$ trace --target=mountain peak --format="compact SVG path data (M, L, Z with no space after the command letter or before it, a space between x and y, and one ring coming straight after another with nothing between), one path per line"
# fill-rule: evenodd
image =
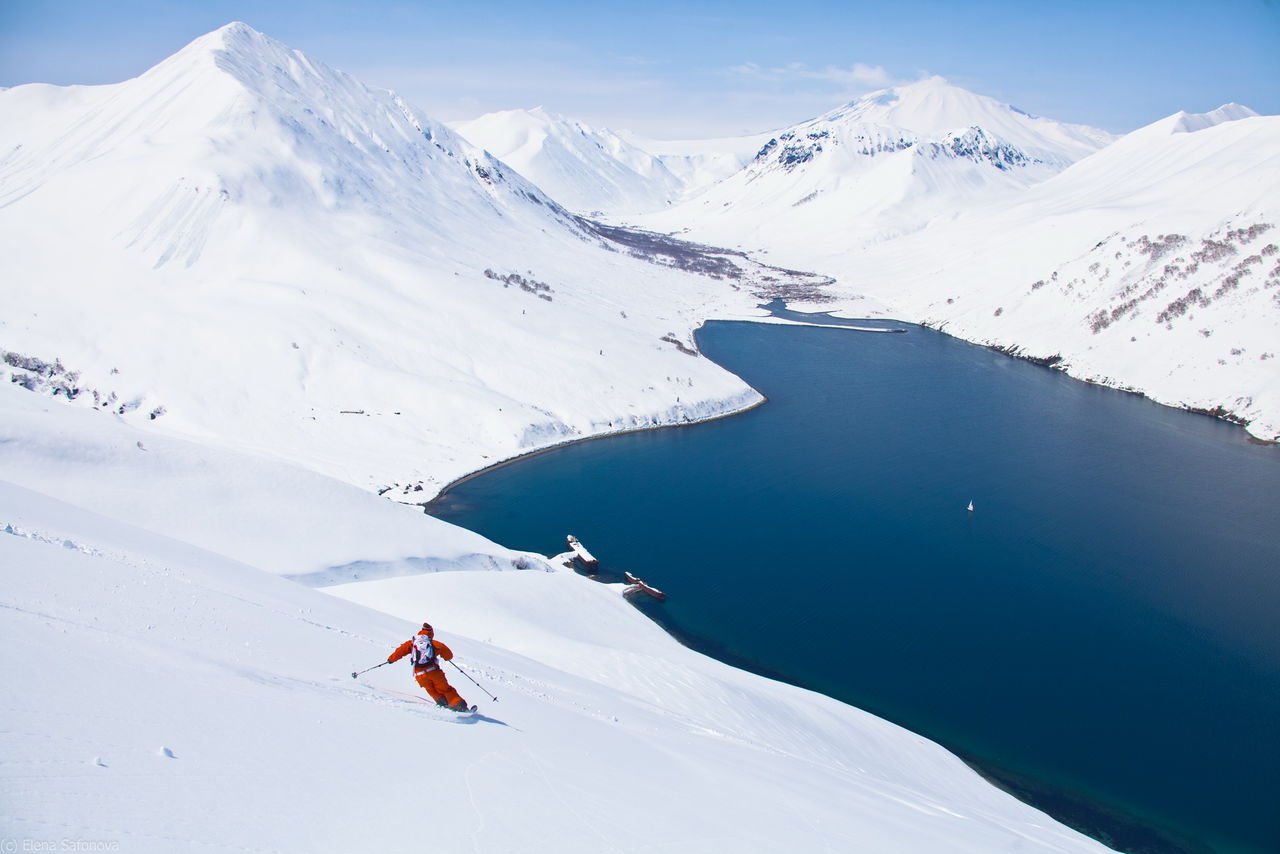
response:
M200 56L229 52L253 51L271 44L283 47L242 21L233 21L196 38L169 58Z
M209 33L201 38L217 37L223 40L253 38L266 39L266 36L242 21L232 21Z
M1191 133L1228 122L1260 116L1257 112L1246 106L1231 102L1208 112L1196 114L1183 111L1176 114L1172 117L1173 123L1171 130L1175 133Z
M1157 120L1122 137L1119 143L1126 148L1149 146L1155 140L1175 135L1194 134L1227 124L1247 119L1260 118L1260 114L1248 107L1234 102L1230 102L1205 113L1177 112Z
M142 76L165 79L193 79L212 71L222 72L251 92L276 97L283 94L293 97L306 90L365 88L347 75L292 48L258 31L244 22L233 21L195 39Z
M829 113L825 118L839 118L893 126L924 135L931 135L965 127L990 125L992 116L1002 116L1009 113L1029 118L1029 114L988 97L979 95L950 83L946 78L934 75L910 83L871 92Z
M1036 116L990 97L978 94L950 83L946 78L934 75L909 83L872 92L822 116L815 122L856 123L886 126L926 137L950 134L969 128L978 128L1018 147L1032 156L1062 165L1089 154L1115 139L1112 135L1091 127L1062 123Z
M184 80L188 84L201 79L216 86L226 85L225 74L251 90L263 82L264 70L292 67L299 58L308 66L301 54L259 32L243 22L234 21L196 38L179 50L144 73L140 79L152 80L153 85L172 85ZM222 83L212 83L221 78Z

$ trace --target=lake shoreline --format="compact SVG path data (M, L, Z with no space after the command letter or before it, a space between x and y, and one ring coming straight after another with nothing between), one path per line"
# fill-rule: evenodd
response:
M1168 837L1159 830L1141 823L1128 816L1121 818L1102 806L1068 794L1053 798L1054 813L1045 808L1043 792L1038 797L1033 788L1017 782L1016 775L989 766L944 742L863 707L847 704L901 727L933 742L954 755L986 783L1042 812L1052 820L1059 822L1110 847L1116 847L1114 837L1086 819L1104 812L1113 820L1108 824L1113 832L1120 826L1127 840L1160 841L1165 847L1127 849L1133 852L1200 854L1190 847L1167 848ZM626 435L706 424L747 413L768 403L768 396L744 381L761 398L749 406L693 421L641 427L566 440L494 463L460 477L446 485L430 501L414 504L428 513L447 499L451 491L478 477L535 457L571 446ZM823 693L799 680L740 655L707 639L679 630L662 616L659 602L629 600L632 605L680 644L737 669L807 690ZM713 318L704 321L695 334L712 321L843 329L869 333L907 333L907 328L879 328L853 326L854 319L831 318L852 321L848 324L811 322L772 314L767 318L726 320ZM586 573L574 568L575 573L588 580L598 580Z
M701 425L714 422L746 413L766 404L770 399L759 390L744 381L745 386L760 398L749 405L702 418L679 422L662 423L577 437L525 452L488 465L459 477L445 485L429 501L409 503L408 506L420 507L426 512L446 498L449 492L473 479L518 462L567 447L594 441L633 434ZM695 334L709 321L704 321Z
M683 422L676 422L638 427L570 439L520 454L491 464L462 476L447 484L429 501L409 504L408 506L420 507L426 512L445 498L450 491L473 479L518 462L570 446L632 434L687 427L710 423L739 415L753 410L767 403L769 398L753 388L761 399L747 406L715 415Z
M838 691L816 689L800 675L792 676L728 650L725 646L672 623L661 606L644 600L631 603L681 644L742 670L817 692L891 722L936 743L961 760L988 784L1043 812L1047 816L1102 843L1133 854L1155 854L1162 851L1201 854L1210 850L1192 831L1186 835L1177 827L1127 811L1124 807L1089 797L1084 791L1061 786L1051 778L1040 780L1001 768L999 756L984 761L954 745L945 733L931 735L929 725L910 726L891 712ZM649 426L568 440L496 463L453 481L423 507L426 512L444 504L451 491L476 477L547 452L595 440L723 420L733 415L746 413L770 401L755 382L742 381L761 397L752 405L695 421ZM721 323L766 326L773 325L853 328L859 321L849 320L846 324L814 323L783 317L718 319ZM1006 356L1015 354L958 337L925 325L917 328L938 333L944 338ZM1049 372L1059 374L1084 386L1107 388L1104 384L1086 381L1046 364L1039 364ZM1160 409L1189 411L1183 407L1161 405ZM821 313L822 320L846 320ZM700 334L711 322L710 318L697 329ZM1160 402L1137 393L1152 404ZM881 321L897 325L899 321Z
M832 317L830 312L801 312L786 308L785 302L778 299L758 307L770 311L769 315L759 318L707 318L694 332L694 337L710 322L733 322L843 329L867 333L907 333L907 328L862 327L853 325L871 320L922 328L999 353L1018 361L1024 361L1065 376L1077 382L1128 394L1174 410L1200 415L1238 427L1249 444L1280 448L1280 440L1272 441L1248 432L1247 423L1229 413L1164 402L1150 396L1141 390L1074 375L1058 365L1062 357L1036 357L1025 353L1019 348L986 343L950 334L944 327L893 319ZM467 473L447 483L430 500L423 502L404 502L409 506L420 507L426 512L446 498L449 492L473 479L514 463L572 445L624 435L704 424L746 413L768 403L768 397L749 384L743 383L761 398L750 405L711 416L683 422L663 423L577 437L515 455ZM802 319L806 316L820 317L827 322ZM791 319L787 314L798 316Z
M1202 415L1237 426L1244 432L1246 440L1252 444L1280 447L1280 437L1270 439L1257 435L1248 429L1251 422L1222 405L1211 407L1166 401L1152 395L1141 389L1125 385L1109 377L1078 375L1060 353L1039 356L1029 352L1022 345L997 343L979 338L954 334L946 329L949 321L940 322L892 320L885 318L882 322L903 324L923 328L1061 373L1076 381L1129 394L1172 409ZM906 329L877 329L858 327L853 324L882 318L855 318L833 317L831 311L803 312L787 308L785 302L778 299L759 307L770 310L771 316L790 323L825 328L851 328L859 331L900 332Z
M747 413L768 403L768 397L758 389L743 381L744 385L759 396L759 400L747 406L706 417L683 422L657 424L577 437L515 455L467 473L447 483L429 501L406 503L410 506L421 507L426 512L445 498L450 491L473 479L514 463L569 446L624 435L704 424ZM770 310L772 314L758 318L706 318L694 332L695 337L709 322L771 323L771 318L778 318L772 325L807 326L817 328L839 328L871 333L905 333L906 329L886 329L870 327L860 327L836 323L819 323L802 320L791 320L777 313L772 303L757 307ZM785 311L785 303L780 298L773 303L781 303ZM834 320L849 320L844 318L830 318ZM902 321L888 321L896 324Z

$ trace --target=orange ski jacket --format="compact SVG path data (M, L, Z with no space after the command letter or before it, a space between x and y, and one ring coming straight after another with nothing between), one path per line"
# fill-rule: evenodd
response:
M388 658L388 664L397 661L409 654L413 648L415 638L411 638L397 647ZM439 640L432 638L432 642L436 653L436 658L448 661L453 658L453 654L449 647ZM429 672L439 670L441 666L433 661L430 665L417 665L414 669L415 673ZM426 629L418 631L417 636L427 635Z

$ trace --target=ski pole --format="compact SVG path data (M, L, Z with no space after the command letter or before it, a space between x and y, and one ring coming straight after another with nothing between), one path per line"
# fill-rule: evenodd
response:
M379 664L361 671L351 673L351 676L353 679L362 674L368 672L373 669L383 666L389 663L388 661L384 661Z
M498 698L489 692L459 666L450 660L448 661L451 664L478 687L495 702L497 702Z

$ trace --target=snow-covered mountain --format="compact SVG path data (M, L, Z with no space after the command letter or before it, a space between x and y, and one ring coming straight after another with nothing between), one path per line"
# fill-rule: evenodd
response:
M1280 234L1280 117L1264 117L1236 104L1203 115L1177 114L1136 131L1038 185L915 234L857 252L842 251L837 235L829 231L766 244L787 263L810 264L837 277L846 310L865 314L874 300L885 314L944 327L949 333L1049 361L1078 377L1143 392L1163 403L1213 412L1243 422L1259 438L1280 439Z
M450 123L455 131L512 167L568 208L585 213L632 213L662 209L685 192L685 181L670 171L662 160L608 129L597 128L547 112L539 107L529 110L512 110L490 113L472 120Z
M386 91L374 90L245 26L235 23L201 38L138 78L110 86L19 86L0 94L0 251L6 260L0 340L5 378L154 421L155 428L277 455L357 484L419 497L499 458L582 435L687 420L732 410L759 399L754 391L695 352L690 337L710 304L751 304L742 258L702 256L644 241L614 242L603 230L575 217L518 174Z
M967 91L936 77L871 94L770 137L744 169L677 208L645 218L646 225L663 230L685 230L703 240L742 247L766 247L782 242L809 240L847 251L906 234L980 204L1010 198L1112 141L1104 131L1035 117L1003 103Z

